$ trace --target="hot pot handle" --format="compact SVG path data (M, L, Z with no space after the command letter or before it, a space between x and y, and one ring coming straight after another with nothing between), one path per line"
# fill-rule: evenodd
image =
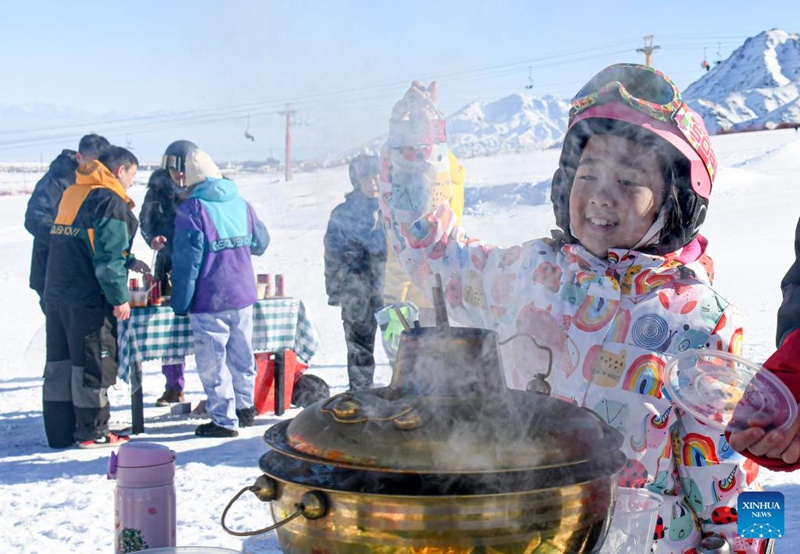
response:
M309 491L304 493L299 502L295 504L296 511L283 520L263 529L252 531L235 531L228 528L225 523L225 518L229 509L238 498L247 491L251 491L262 501L271 501L275 499L277 490L277 483L271 478L263 474L252 486L245 487L234 496L223 511L221 518L221 525L226 532L235 536L250 536L265 533L278 528L302 515L310 520L319 519L327 514L328 503L325 495L319 491Z

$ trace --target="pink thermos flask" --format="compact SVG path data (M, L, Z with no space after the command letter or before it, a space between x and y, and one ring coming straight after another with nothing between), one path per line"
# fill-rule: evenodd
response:
M114 542L115 554L119 554L163 547L176 547L176 495L174 483L176 453L165 446L146 442L130 442L121 445L117 453L112 453L109 461L107 477L117 481L114 499L115 512L114 530L115 538Z

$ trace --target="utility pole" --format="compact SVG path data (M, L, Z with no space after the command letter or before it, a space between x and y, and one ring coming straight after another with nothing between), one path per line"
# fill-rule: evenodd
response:
M298 113L290 107L292 105L287 103L285 111L279 112L280 115L286 115L286 127L285 150L285 181L292 181L291 158L291 132L292 120L291 122L292 115Z
M646 66L651 67L651 57L654 51L655 50L661 47L657 45L653 46L654 35L648 35L643 37L644 39L644 48L639 48L635 51L645 54L645 62Z

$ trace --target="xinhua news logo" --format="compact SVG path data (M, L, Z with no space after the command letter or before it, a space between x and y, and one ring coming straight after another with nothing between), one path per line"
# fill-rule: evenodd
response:
M741 492L738 498L738 531L740 536L744 538L782 538L784 531L784 497L782 493L772 491L764 492Z

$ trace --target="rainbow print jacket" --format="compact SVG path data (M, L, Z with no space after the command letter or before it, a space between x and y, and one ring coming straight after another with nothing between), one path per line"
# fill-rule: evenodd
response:
M621 487L645 487L664 496L656 529L656 553L692 553L705 533L721 533L731 541L735 552L758 553L765 549L764 540L737 537L736 508L739 491L760 490L756 480L759 466L730 449L722 433L684 413L669 399L664 387L665 365L673 355L688 349L709 348L740 354L742 330L736 308L711 288L705 269L695 260L688 264L677 260L679 253L662 257L629 250L612 250L606 260L599 259L579 244L562 244L550 239L533 240L510 248L495 247L467 236L447 202L447 169L386 147L382 155L381 198L382 212L399 260L421 290L432 290L438 273L442 280L449 318L461 324L495 330L501 341L518 333L532 334L555 352L552 372L547 379L554 395L592 410L626 437L622 448L629 459L618 480ZM517 338L503 346L503 364L508 387L524 390L537 373L546 372L548 355L528 341ZM447 160L445 144L428 147L425 159Z

